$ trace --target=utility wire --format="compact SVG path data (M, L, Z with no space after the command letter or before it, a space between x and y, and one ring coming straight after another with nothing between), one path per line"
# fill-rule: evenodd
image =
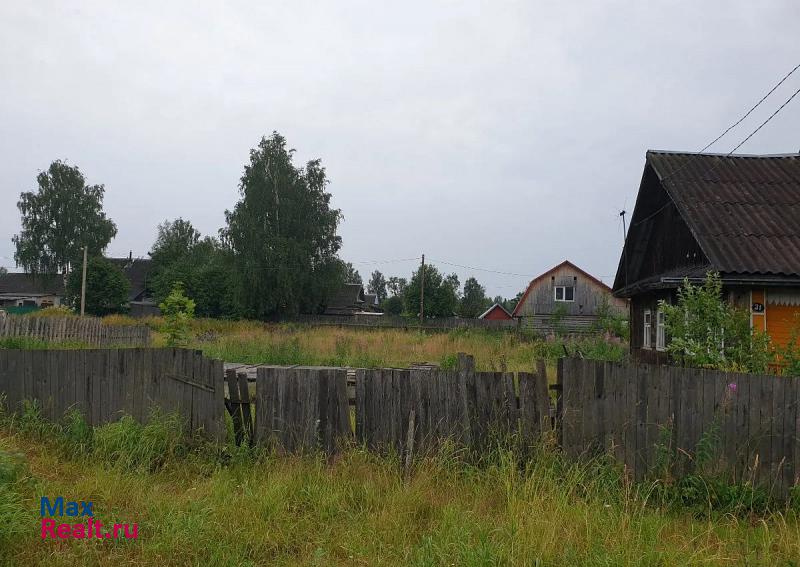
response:
M504 275L520 277L537 277L536 275L530 274L525 274L501 271L492 269L478 267L465 265L451 262L435 258L430 258L430 260L443 264L451 266L480 271Z
M793 94L751 133L727 154L728 156L730 155L743 145L762 128L769 122L786 106L800 93L800 88L798 88Z
M764 121L723 157L729 157L749 140L769 122L800 93L800 87L784 102ZM732 125L713 141L698 152L701 153L720 139L729 131L744 120L748 116L773 92L790 76L800 67L799 63L786 75L753 107L740 119ZM674 203L671 199L658 209L646 217L631 224L631 227L638 226L652 218ZM664 183L678 173L684 170L692 161L687 159L685 164L661 178L661 182ZM703 176L715 172L719 163L704 171Z
M713 145L723 137L730 131L742 122L757 108L800 67L799 63L775 85L752 107L738 120L730 126L721 134L700 150L700 154Z

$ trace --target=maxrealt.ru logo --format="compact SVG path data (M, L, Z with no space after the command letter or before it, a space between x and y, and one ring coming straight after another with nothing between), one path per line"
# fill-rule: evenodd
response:
M115 524L109 529L103 530L104 524L94 519L93 503L82 501L65 501L64 497L57 497L52 501L47 497L41 497L40 512L42 517L41 530L41 539L89 539L93 538L106 539L114 539L122 537L135 540L138 536L138 524ZM85 520L83 523L57 522L55 516L64 520L64 517Z

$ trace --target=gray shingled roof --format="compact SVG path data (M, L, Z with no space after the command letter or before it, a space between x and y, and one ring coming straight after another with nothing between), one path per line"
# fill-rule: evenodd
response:
M64 296L63 276L59 275L34 277L33 275L25 273L8 273L0 276L0 294L41 295L53 295Z
M649 151L646 160L652 167L714 269L724 273L745 274L800 275L800 155L762 156L723 155Z

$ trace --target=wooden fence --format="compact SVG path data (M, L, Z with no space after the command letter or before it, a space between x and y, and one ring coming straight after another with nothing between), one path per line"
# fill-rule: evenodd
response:
M23 400L38 400L43 418L59 421L71 407L81 411L90 425L99 425L118 420L123 413L145 423L153 406L158 406L166 412L179 412L186 420L187 428L192 431L201 430L211 439L221 439L224 435L223 375L222 362L205 358L200 351L181 349L131 349L38 350L22 350L0 349L0 393L4 394L9 408L16 411Z
M459 372L389 369L356 371L355 422L355 439L377 451L393 450L400 454L425 452L446 438L473 449L485 448L492 435L518 435L525 443L533 443L546 430L550 430L550 401L543 363L538 373L476 373L466 359ZM256 383L256 440L261 443L276 443L288 451L322 449L331 454L340 443L352 441L353 435L348 406L346 369L259 367Z
M288 451L309 451L320 449L331 455L341 443L350 441L352 437L347 391L347 370L342 368L306 367L283 368L279 367L259 367L256 384L256 416L255 439L262 444L275 444Z
M127 326L105 325L100 318L80 317L52 317L8 315L0 315L0 338L11 337L25 337L38 339L49 342L79 342L98 347L144 347L150 345L150 331L148 327L143 325L131 325Z
M573 457L601 452L611 452L638 480L656 469L669 470L678 477L697 471L723 474L736 481L748 481L772 487L782 493L798 482L800 471L800 413L798 407L800 388L797 378L729 373L719 371L639 364L631 365L572 359L560 361L558 377L562 389L561 444L565 453Z

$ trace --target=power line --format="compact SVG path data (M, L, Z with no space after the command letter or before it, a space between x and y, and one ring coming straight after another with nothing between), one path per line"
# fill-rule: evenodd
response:
M472 266L465 265L447 261L435 258L428 258L431 260L443 264L461 268L492 273L503 275L513 276L520 277L537 277L536 275L530 274L525 274L508 272L491 269Z
M800 87L764 121L738 144L722 157L729 157L738 149L742 146L768 123L786 106L800 93ZM800 67L799 63L786 75L754 106L741 118L727 129L713 141L698 152L701 153L721 138L734 127L740 123L748 116L773 92L790 76ZM668 207L675 203L670 199L662 206L655 211L644 218L636 222L631 224L631 228L638 226L654 217ZM688 167L692 160L687 160L682 166L671 172L662 178L660 182L664 183L671 178ZM716 171L719 163L708 168L702 175L705 176Z
M726 155L730 155L743 145L764 126L769 122L786 106L800 93L800 88L798 88L792 95L752 132L741 142Z
M701 149L700 154L713 145L723 137L731 130L737 126L743 121L757 108L800 67L800 62L774 86L752 107L738 120L730 126L721 134L711 142Z
M420 260L420 257L415 257L413 258L392 259L384 260L375 260L359 261L349 262L352 264L379 264L398 263L403 262L416 261Z

